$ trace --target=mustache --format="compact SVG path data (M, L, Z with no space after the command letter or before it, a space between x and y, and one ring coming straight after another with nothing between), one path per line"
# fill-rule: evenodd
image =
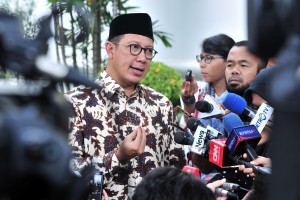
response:
M240 77L234 76L233 76L229 78L228 81L229 82L233 80L241 82L244 80Z

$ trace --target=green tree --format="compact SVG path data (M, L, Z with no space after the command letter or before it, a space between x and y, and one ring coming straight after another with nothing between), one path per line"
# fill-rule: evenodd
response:
M174 69L160 62L152 62L150 67L148 73L141 83L150 87L163 94L169 98L172 102L174 106L179 105L180 105L180 93L182 82L182 77L180 73Z

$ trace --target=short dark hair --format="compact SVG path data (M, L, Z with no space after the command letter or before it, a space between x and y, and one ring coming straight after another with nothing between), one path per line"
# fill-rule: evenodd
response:
M120 40L125 36L123 35L119 35L117 36L116 36L109 40L111 42L116 43L120 42Z
M259 62L257 68L257 72L258 74L261 70L266 68L267 67L268 59L266 59L258 57L260 61ZM248 48L248 43L250 43L246 40L244 40L242 41L237 42L232 46L241 47L246 47L250 53L251 53ZM255 55L256 57L258 56L256 55Z
M242 47L248 47L248 41L247 40L243 40L243 41L236 42L233 46Z
M148 173L138 185L133 196L132 200L200 200L208 200L215 199L213 192L196 176L183 171L177 168L173 167L162 167L154 169L149 173Z
M235 43L235 42L232 38L227 35L223 34L220 34L207 38L203 41L202 48L203 52L207 53L220 55L225 59L227 59L228 54L230 50Z

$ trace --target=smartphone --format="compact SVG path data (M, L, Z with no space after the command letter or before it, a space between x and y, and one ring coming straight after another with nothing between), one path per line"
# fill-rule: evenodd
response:
M96 171L93 178L91 182L91 189L90 198L94 200L101 200L102 198L102 193L104 177L103 173L101 172Z
M192 78L192 70L188 69L187 70L185 74L185 80L190 82Z

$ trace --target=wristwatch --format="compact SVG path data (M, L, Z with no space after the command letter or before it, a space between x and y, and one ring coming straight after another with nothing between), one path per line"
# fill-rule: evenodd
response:
M184 104L190 106L188 105L193 105L196 101L194 96L190 97L188 97L182 98Z

